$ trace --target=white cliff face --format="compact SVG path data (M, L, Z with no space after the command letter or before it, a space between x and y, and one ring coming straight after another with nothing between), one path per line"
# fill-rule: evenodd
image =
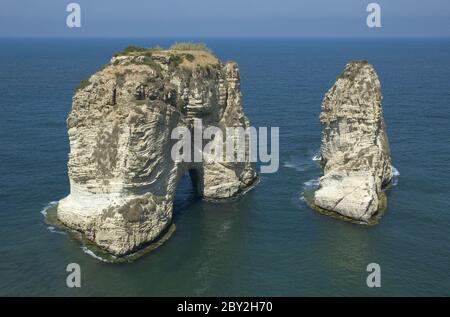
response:
M251 163L247 161L240 163L203 163L175 162L171 157L172 146L178 141L170 139L172 130L180 126L193 127L193 119L202 119L204 128L213 125L224 129L231 126L247 127L249 123L242 111L238 67L232 62L222 65L211 53L203 51L146 50L114 56L108 65L90 77L83 87L74 94L72 108L67 121L70 144L69 162L70 194L59 202L57 214L58 219L69 227L81 231L89 239L112 254L120 256L131 253L160 236L172 221L172 203L179 178L189 171L201 195L206 198L215 199L231 198L245 191L255 182L256 174Z
M377 75L371 65L364 61L356 61L348 64L343 72L324 97L320 119L323 127L321 146L321 164L325 174L320 180L320 185L314 196L314 204L319 207L359 221L368 222L373 215L379 210L384 199L382 190L392 180L392 172L388 141L386 135L384 121L382 116L380 83Z

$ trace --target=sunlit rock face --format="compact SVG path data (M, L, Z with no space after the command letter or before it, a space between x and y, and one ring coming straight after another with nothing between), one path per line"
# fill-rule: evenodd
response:
M171 155L172 146L178 141L170 137L174 128L184 126L192 129L195 119L201 119L204 129L211 125L224 129L228 127L249 127L249 122L242 111L239 72L237 64L233 62L223 64L209 52L204 50L171 50L149 49L123 52L114 56L107 65L81 84L73 98L72 109L67 120L70 148L68 167L70 183L70 194L59 202L57 214L58 219L67 226L82 232L88 239L109 252L119 256L131 253L159 237L172 221L172 203L179 178L189 171L200 195L209 199L224 199L234 197L246 191L255 183L256 173L251 162L232 163L202 162L193 163L173 161Z
M388 140L385 130L381 104L382 99L379 79L373 67L365 61L355 61L348 64L335 83L326 94L323 100L320 118L322 124L321 151L321 164L325 174L320 180L320 185L314 196L314 204L319 207L359 221L368 222L379 209L384 195L382 190L392 180L392 171Z

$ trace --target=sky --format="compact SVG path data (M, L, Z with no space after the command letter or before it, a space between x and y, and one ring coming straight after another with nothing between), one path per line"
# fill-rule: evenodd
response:
M271 0L88 0L0 0L0 37L103 37L112 38L135 37L282 37L325 37L329 38L350 37L450 37L450 0ZM366 7L370 2L377 2L381 7L381 28L369 28L366 23L367 16ZM81 8L81 28L68 28L66 24L67 15L66 8L70 2L77 2Z

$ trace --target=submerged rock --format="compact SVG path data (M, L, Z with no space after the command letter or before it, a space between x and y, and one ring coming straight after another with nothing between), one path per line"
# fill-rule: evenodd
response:
M252 164L248 161L237 163L199 162L195 163L174 161L171 156L172 146L178 141L171 138L173 128L184 126L193 129L194 119L201 118L203 127L216 126L223 130L227 127L249 127L249 122L242 111L239 72L237 64L233 62L223 64L207 50L172 50L131 48L114 56L108 64L81 84L73 98L72 109L67 120L70 148L68 167L71 194L58 203L57 218L68 227L78 230L97 245L111 253L119 256L132 253L158 238L171 225L173 201L178 180L188 171L200 195L210 199L222 199L234 197L248 190L254 183L257 177Z
M322 103L320 119L323 128L321 140L321 165L324 171L324 175L320 180L319 188L314 195L314 205L321 208L359 221L366 222L382 207L384 187L390 183L392 178L392 170L389 146L382 114L380 83L377 75L372 66L365 61L355 61L348 64L335 83L326 94Z

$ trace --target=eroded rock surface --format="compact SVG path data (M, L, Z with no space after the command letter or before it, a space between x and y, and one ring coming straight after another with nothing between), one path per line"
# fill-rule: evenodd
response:
M392 180L392 171L388 140L386 135L381 104L382 99L379 79L373 67L365 61L355 61L348 64L335 83L326 94L323 100L320 118L323 127L321 141L321 164L325 174L320 180L319 188L314 195L314 204L320 208L335 212L347 217L361 221L366 222L379 210L383 196L383 188Z
M235 163L203 163L175 162L171 157L171 148L177 140L172 140L171 133L175 127L183 126L192 127L194 119L202 119L204 128L213 125L224 129L231 126L247 127L250 123L242 111L239 72L237 64L233 62L223 64L209 52L204 50L180 50L145 49L130 50L115 55L107 65L81 84L73 98L72 109L67 120L70 148L68 167L70 182L70 195L59 202L57 213L58 219L69 227L80 231L99 246L113 254L121 256L132 252L157 238L172 222L172 203L179 178L189 171L200 194L205 198L222 199L233 197L247 190L255 182L256 174L251 162Z

